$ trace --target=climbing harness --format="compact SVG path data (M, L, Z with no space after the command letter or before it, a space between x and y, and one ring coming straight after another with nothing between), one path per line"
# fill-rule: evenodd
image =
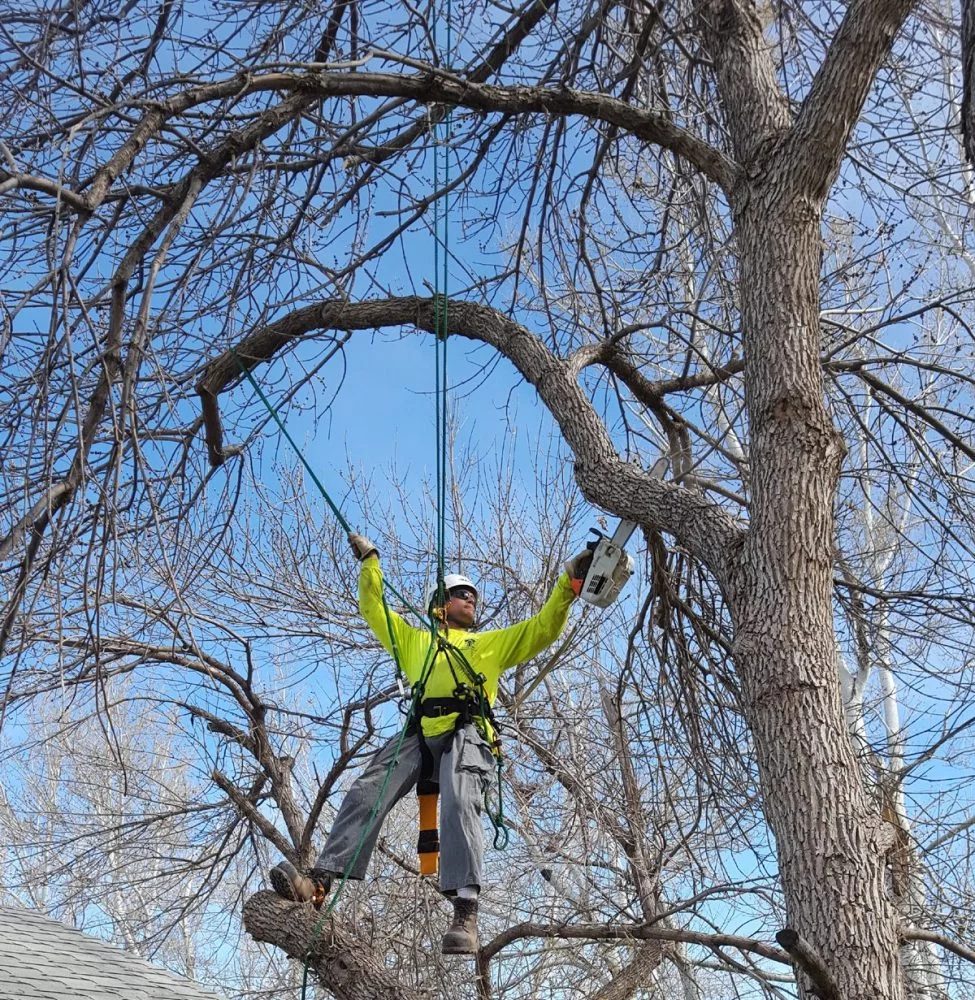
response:
M462 651L440 636L440 643L455 684L453 697L426 699L421 706L421 712L438 715L458 714L455 732L469 724L474 724L485 740L495 761L497 789L497 807L493 809L490 797L491 782L485 782L483 807L494 831L493 845L497 849L504 849L509 841L509 832L504 819L503 806L503 757L501 739L501 728L495 716L484 688L486 678L475 671Z

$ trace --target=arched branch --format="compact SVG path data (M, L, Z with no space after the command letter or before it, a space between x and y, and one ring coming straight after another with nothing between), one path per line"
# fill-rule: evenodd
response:
M577 367L556 356L536 334L494 309L479 303L451 300L448 333L487 344L506 357L535 389L558 424L574 456L577 483L587 500L615 514L673 535L723 579L743 531L725 511L700 495L654 478L652 471L620 458L599 415L576 380ZM313 332L365 330L406 325L433 334L437 320L433 298L393 297L366 301L324 300L290 313L273 323L250 331L233 350L225 351L208 365L196 387L204 402L207 444L211 462L218 465L225 457L216 401L221 393L239 381L241 364L250 369L276 356L281 350Z

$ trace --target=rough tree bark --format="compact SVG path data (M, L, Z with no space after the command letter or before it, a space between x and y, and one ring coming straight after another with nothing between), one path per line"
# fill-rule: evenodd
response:
M400 983L379 960L376 951L365 948L357 937L342 926L341 920L333 915L327 917L319 933L317 926L321 915L309 905L287 902L273 892L263 891L248 898L243 909L244 927L256 940L273 944L294 959L307 960L309 969L324 987L339 1000L420 1000L421 994L407 984Z
M742 244L754 254L756 274L782 275L778 295L766 295L766 285L751 278L758 293L747 316L765 325L768 358L755 366L758 376L777 381L777 393L760 387L762 406L753 417L753 446L768 464L763 470L756 461L752 524L747 531L693 492L654 479L647 470L618 459L600 418L575 381L584 358L558 359L533 333L483 305L451 300L450 333L490 344L514 363L556 418L576 457L576 479L588 500L655 530L671 533L712 567L731 606L736 628L736 660L742 683L746 716L754 734L768 817L776 836L790 926L823 957L845 998L897 1000L901 997L896 916L884 889L888 831L865 795L846 728L835 668L830 598L832 583L832 497L842 449L822 403L818 364L809 366L818 323L814 309L804 335L797 330L777 338L769 315L803 315L786 296L805 294L807 318L816 300L809 292L819 265L816 217L785 218L768 207L771 217L748 223L767 238ZM433 301L410 298L357 303L325 302L289 316L292 338L326 324L348 331L408 323L432 332L435 320ZM217 358L200 385L215 397L236 380L225 358ZM798 293L783 263L785 246L806 248ZM259 330L243 340L237 352L252 361L252 346L267 344L267 331Z
M965 152L970 164L975 165L975 96L975 33L975 2L971 0L962 0L962 32L963 94L961 127Z

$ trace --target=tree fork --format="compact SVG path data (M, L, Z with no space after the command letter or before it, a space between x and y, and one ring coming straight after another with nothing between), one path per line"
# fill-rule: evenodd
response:
M245 929L255 940L271 944L281 949L291 958L307 960L309 968L325 988L339 1000L422 1000L421 994L408 984L401 982L385 967L384 959L343 926L334 915L329 915L319 930L318 925L322 915L309 904L289 902L271 891L261 891L249 897L244 903L243 916Z

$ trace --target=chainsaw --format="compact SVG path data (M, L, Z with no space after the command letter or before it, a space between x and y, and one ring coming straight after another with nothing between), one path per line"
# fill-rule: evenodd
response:
M587 547L593 552L592 561L579 595L581 599L597 607L605 608L615 601L634 570L634 559L625 551L625 547L636 527L636 522L622 520L610 538L597 529L590 529L598 538L587 543Z
M579 595L586 602L601 608L607 607L616 600L634 570L634 559L624 550L637 525L634 521L621 520L612 536L608 537L597 529L589 529L597 536L595 540L588 542L587 546L593 553L592 561ZM650 474L654 479L662 479L668 467L668 458L662 457L655 462Z

